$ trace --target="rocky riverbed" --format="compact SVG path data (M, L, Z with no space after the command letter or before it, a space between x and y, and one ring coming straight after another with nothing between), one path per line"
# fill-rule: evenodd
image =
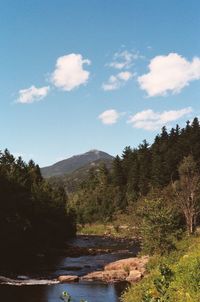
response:
M136 282L140 280L145 273L145 265L148 260L148 257L138 258L139 244L133 240L111 238L104 236L79 236L67 245L66 250L62 248L61 250L53 249L49 252L43 252L30 258L23 257L16 262L11 259L7 267L5 261L0 264L0 295L10 294L9 288L7 294L7 289L12 285L12 291L20 294L20 301L35 301L39 302L52 301L60 301L55 296L55 292L58 293L61 288L70 291L74 292L75 300L81 294L83 298L88 299L89 302L93 302L104 301L99 298L98 300L94 289L98 290L100 295L111 295L109 302L113 302L118 301L118 296L126 285L123 281ZM26 296L26 292L32 292L30 285L34 285L37 301ZM49 298L40 300L40 296L44 290ZM25 299L21 297L23 291ZM6 298L8 302L13 300ZM43 285L43 291L40 289ZM107 289L109 293L106 294Z
M82 281L100 281L109 283L126 281L132 283L138 282L139 281L143 278L146 273L146 264L148 263L149 257L145 256L140 258L139 257L135 257L124 259L109 263L102 270L91 272L81 277L80 277L76 275L62 275L58 277L58 281L62 283L66 283Z

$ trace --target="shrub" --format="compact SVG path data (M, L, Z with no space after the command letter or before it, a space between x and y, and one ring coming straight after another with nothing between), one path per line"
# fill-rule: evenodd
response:
M155 199L150 200L146 199L141 202L138 209L138 213L141 219L140 224L140 232L142 239L142 249L144 253L152 254L156 253L161 254L168 252L174 248L174 240L177 230L175 214L172 208L166 205L166 202L160 198Z
M171 253L167 256L153 257L149 264L149 274L140 283L130 286L121 298L123 302L200 302L200 238L187 238L178 243L177 251ZM167 262L167 265L162 263Z

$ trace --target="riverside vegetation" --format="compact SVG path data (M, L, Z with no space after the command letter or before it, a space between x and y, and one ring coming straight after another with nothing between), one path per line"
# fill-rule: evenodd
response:
M168 254L162 256L156 255L152 256L147 268L148 272L147 276L137 284L132 286L123 294L122 298L123 302L200 302L200 237L186 237L176 243L176 249Z
M79 224L88 225L82 229L82 233L102 232L107 233L110 223L114 224L110 229L109 234L119 235L122 231L131 230L131 236L137 236L141 241L141 253L152 256L148 268L148 274L136 285L132 285L124 294L122 298L123 302L195 302L200 301L200 243L198 235L198 226L200 221L200 129L199 121L196 117L192 123L188 122L182 130L178 125L169 131L163 126L161 133L155 137L154 143L150 145L145 141L136 149L125 147L121 157L117 156L114 160L111 171L102 164L97 171L91 169L88 177L69 198L71 206L76 210ZM97 222L101 223L94 228Z
M8 150L0 153L0 231L1 253L13 253L13 249L21 253L27 251L37 250L41 251L43 248L62 245L68 238L75 235L75 221L74 216L68 205L65 191L61 188L50 185L42 178L39 167L32 160L27 164L23 161L21 157L17 158L10 154Z
M103 222L105 223L116 219L116 216L131 213L133 216L139 202L145 198L151 199L151 194L154 199L156 193L164 198L167 204L178 208L177 214L180 221L185 220L189 233L193 233L197 220L197 210L187 211L187 205L182 202L186 193L186 188L196 194L198 183L198 176L200 164L200 128L198 119L196 117L190 125L189 121L182 130L177 124L176 128L172 128L168 133L165 127L163 127L161 133L155 137L155 139L151 146L145 141L136 148L126 147L123 152L121 157L117 156L113 161L112 168L108 169L105 164L101 164L98 169L90 169L87 177L82 183L78 185L74 193L69 194L69 202L71 207L75 209L77 216L77 221L79 224ZM188 173L191 173L192 182L186 184L187 180L186 169L189 169ZM196 208L195 203L189 209ZM197 203L194 199L190 202ZM190 184L193 183L193 188Z
M60 245L68 238L75 235L75 215L78 225L87 226L96 225L96 230L100 233L103 229L97 225L111 225L111 234L125 236L138 237L141 243L141 253L151 256L147 269L148 273L139 283L128 288L122 298L124 302L196 302L200 300L200 262L198 228L200 221L200 128L199 122L196 117L192 123L187 122L185 127L181 129L178 125L169 131L163 126L161 133L155 137L154 141L151 146L145 141L137 148L125 147L121 157L117 156L113 161L111 169L102 163L96 169L90 169L88 175L82 182L78 182L76 189L67 196L63 188L59 186L59 182L46 181L42 178L39 167L31 161L27 164L23 162L21 158L15 159L7 150L0 155L0 222L1 226L0 230L1 241L6 249L17 246L22 249L26 246L43 246Z

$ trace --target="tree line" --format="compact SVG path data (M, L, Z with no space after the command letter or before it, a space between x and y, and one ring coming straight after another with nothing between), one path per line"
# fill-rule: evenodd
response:
M143 209L143 215L145 218L145 211L152 206L155 213L159 206L161 212L163 206L166 211L166 205L174 209L172 214L179 217L174 218L176 222L179 221L183 226L187 227L189 233L193 233L198 222L199 216L199 200L200 194L199 190L200 168L200 125L197 117L190 124L189 120L182 129L177 125L169 131L164 126L160 134L156 135L154 141L150 146L145 139L137 148L126 147L123 151L121 156L116 156L113 162L111 170L107 169L105 165L100 165L98 171L91 169L87 179L83 181L76 192L70 195L70 203L77 213L77 218L79 223L90 223L98 221L106 222L112 220L117 212L137 213L137 209L140 204ZM149 202L145 203L145 199L153 199L157 205L153 205Z
M7 149L3 152L0 152L0 232L1 250L11 250L15 248L23 249L28 248L30 249L51 246L55 247L63 243L68 238L75 235L75 219L74 214L70 211L66 194L63 188L51 185L42 178L39 167L31 159L28 164L24 162L21 157L15 158Z
M173 234L172 229L176 233L181 228L186 228L189 234L193 234L199 222L200 188L200 127L199 122L196 117L191 123L187 122L185 127L181 129L178 125L169 131L163 126L161 133L157 135L151 145L144 141L136 148L126 147L121 156L117 156L113 161L111 170L105 164L101 164L98 169L94 168L90 170L86 179L80 183L75 192L67 196L63 187L55 183L50 183L42 178L39 167L32 160L25 164L21 157L16 158L7 150L0 152L0 239L5 248L32 246L36 247L47 246L53 246L61 244L68 238L75 235L75 216L79 224L98 222L104 222L113 221L118 213L131 215L133 221L139 228L143 238L154 238L152 245L155 249L155 236L158 241L157 246L170 246L173 240L168 240L167 233ZM146 245L150 249L151 243Z

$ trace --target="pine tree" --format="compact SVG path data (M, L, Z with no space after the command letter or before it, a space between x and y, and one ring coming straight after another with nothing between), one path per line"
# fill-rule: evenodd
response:
M115 159L113 160L112 171L112 180L114 185L117 186L121 187L122 186L125 184L125 178L123 169L122 165L122 161L118 155L117 155Z
M151 152L149 146L149 145L145 139L142 144L139 145L138 152L139 170L139 180L138 185L140 193L140 194L144 196L145 195L148 193L150 187L151 177Z

